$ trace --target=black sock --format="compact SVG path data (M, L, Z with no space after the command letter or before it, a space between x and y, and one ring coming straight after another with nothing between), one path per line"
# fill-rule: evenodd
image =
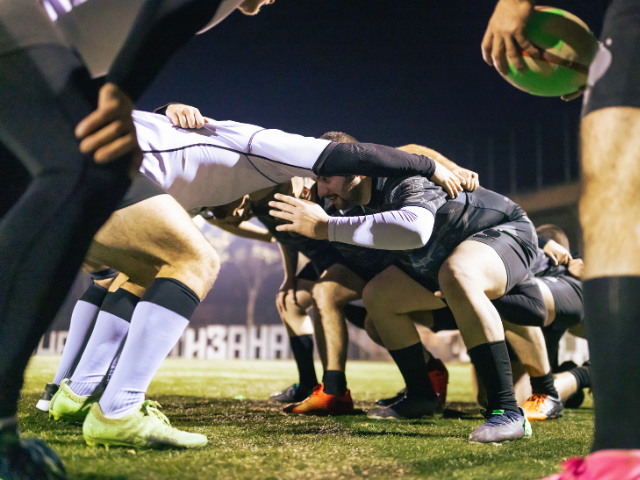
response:
M554 381L553 374L550 372L542 376L536 377L530 377L530 381L532 389L532 394L544 394L549 395L555 398L559 398L559 395L554 385Z
M291 348L299 373L299 382L301 386L311 389L318 384L314 364L314 357L313 359L314 348L313 335L309 334L290 337L290 342Z
M397 365L405 381L408 396L417 396L429 399L436 399L437 397L428 374L424 357L424 348L421 342L405 348L394 350L388 350Z
M491 412L495 410L508 410L520 413L519 412L514 392L511 367L506 342L504 341L491 342L479 345L468 350L468 353L485 388L487 393L487 400L488 404L487 411Z
M345 373L340 371L334 370L326 370L323 375L324 393L331 395L343 395L346 393L347 387L346 377Z
M547 350L548 357L552 372L556 372L559 366L559 343L562 337L566 333L566 329L559 329L555 328L555 322L549 326L542 329Z
M637 378L640 367L640 352L637 347L640 336L640 304L637 300L640 284L640 276L593 278L584 282L585 319L591 360L591 369L594 399L595 429L593 450L612 449L636 449L640 447L640 384Z
M582 367L577 367L568 371L570 373L576 378L577 385L577 389L581 390L584 388L591 388L591 372L589 366L580 366Z

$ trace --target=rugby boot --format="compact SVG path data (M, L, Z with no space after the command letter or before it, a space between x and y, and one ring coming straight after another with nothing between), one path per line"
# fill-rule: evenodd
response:
M43 480L61 480L67 478L64 466L59 458L47 444L41 440L32 438L26 439L21 439L18 431L17 424L6 426L0 430L0 479L8 479L30 480L34 479Z
M420 397L415 397L404 394L401 399L389 406L381 408L375 408L366 413L368 417L374 419L396 420L405 419L414 419L426 416L430 416L442 409L439 399L435 399L431 400Z
M376 400L375 404L383 407L387 407L395 403L400 400L405 396L407 388L403 388L405 389L400 390L397 394L392 397Z
M521 407L529 421L540 421L557 418L563 415L564 407L560 398L555 398L546 394L532 394Z
M469 442L474 443L499 443L509 441L517 440L521 438L530 438L532 435L531 425L527 419L523 410L519 407L519 413L502 410L494 410L490 413L482 412L485 417L486 422L469 435Z
M127 416L117 419L106 417L98 403L93 404L83 424L83 436L88 446L95 447L101 445L146 448L171 448L182 449L204 447L207 443L207 437L203 435L181 431L172 427L166 416L159 410L160 406L157 402L145 400L135 412Z
M53 383L48 383L45 388L39 400L36 405L36 408L44 412L48 412L50 403L53 396L58 392L59 386Z
M442 361L434 358L433 361L435 368L430 369L428 372L434 390L437 395L441 405L443 408L446 402L448 379L448 371ZM401 399L404 395L406 391L406 388L397 393L395 396L389 398L377 400L375 403L380 406L385 407L389 406Z
M301 402L308 397L313 393L313 389L304 386L297 383L290 386L283 391L274 393L270 395L269 400L274 402L287 403Z
M640 479L640 450L603 450L592 453L583 459L579 458L573 458L563 462L562 467L564 471L562 473L549 476L541 480L636 480Z
M49 407L49 417L56 421L60 420L70 422L81 423L87 415L93 403L97 402L101 398L102 391L89 396L81 396L74 393L69 386L69 379L64 379L61 384L58 391L51 400Z
M349 389L342 395L331 395L324 393L324 385L320 384L313 388L313 393L302 402L294 403L284 407L283 412L288 413L323 416L326 415L348 415L353 414L354 407Z
M431 362L435 368L431 368L428 372L434 390L438 397L441 406L444 407L447 395L447 387L449 379L448 371L444 363L439 359L433 358Z

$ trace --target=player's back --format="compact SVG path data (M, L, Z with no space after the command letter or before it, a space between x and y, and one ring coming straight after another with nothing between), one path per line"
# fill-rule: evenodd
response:
M139 142L144 154L141 171L161 185L187 209L226 204L246 194L285 182L296 176L310 176L313 165L322 152L330 142L313 138L231 121L210 121L202 129L186 130L173 126L168 118L162 115L136 111L133 115Z

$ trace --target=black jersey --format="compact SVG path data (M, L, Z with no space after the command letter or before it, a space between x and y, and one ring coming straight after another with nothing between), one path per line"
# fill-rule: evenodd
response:
M433 232L426 246L412 250L388 252L387 263L392 261L400 266L413 277L428 278L437 282L437 275L441 265L457 246L473 234L492 227L522 219L528 222L525 212L516 204L506 197L481 187L473 192L463 192L455 199L449 199L443 189L422 176L400 178L379 178L374 180L371 201L365 206L358 209L352 209L349 214L354 215L371 214L398 209L409 206L419 206L433 212L435 219ZM508 229L504 233L518 240L518 232L514 229ZM524 242L531 243L528 237Z
M282 245L305 255L314 265L317 271L321 272L330 266L335 263L341 263L342 256L336 248L327 240L322 240L312 239L294 232L288 231L280 231L275 228L288 222L269 215L269 207L254 206L253 211L257 218L273 236ZM321 206L325 206L321 198Z

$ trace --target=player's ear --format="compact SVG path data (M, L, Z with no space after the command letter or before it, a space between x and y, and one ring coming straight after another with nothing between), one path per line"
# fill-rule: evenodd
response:
M299 198L305 200L311 200L312 194L311 196L311 191L308 186L304 186L300 194Z

